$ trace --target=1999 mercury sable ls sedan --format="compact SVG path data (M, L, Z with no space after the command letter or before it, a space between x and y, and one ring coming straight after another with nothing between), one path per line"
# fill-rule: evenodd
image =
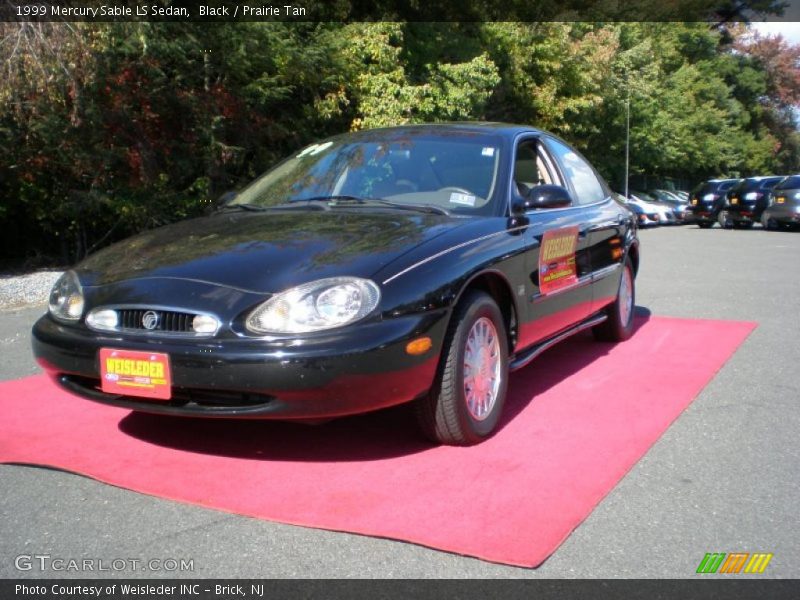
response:
M396 127L341 135L306 147L253 182L213 214L143 233L91 256L55 283L47 313L33 327L33 349L40 365L65 389L96 401L144 412L194 416L296 419L323 419L414 401L422 431L440 443L465 445L479 442L495 430L504 405L509 371L524 366L545 348L588 327L602 340L621 341L631 336L635 277L640 257L634 217L580 154L556 137L530 127L499 124L463 123Z

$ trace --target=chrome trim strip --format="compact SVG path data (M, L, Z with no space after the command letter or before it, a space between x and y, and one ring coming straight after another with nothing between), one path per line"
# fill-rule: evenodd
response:
M512 360L509 367L510 371L514 371L524 367L546 350L560 342L580 332L605 322L608 318L606 314L600 314L563 332L560 334L540 344L534 346Z
M606 229L622 226L624 224L624 220L623 222L616 220L608 220L591 226L588 230L589 233L592 233Z
M506 229L479 237L456 245L441 251L407 267L382 282L383 286L384 285L414 269L446 254L469 245L475 243L500 235L515 231L531 228L529 223L524 225Z
M185 281L213 286L251 294L264 295L272 295L274 292L254 290L205 280L192 278L182 277L158 276L145 276L143 277L133 277L92 286L83 286L87 288L99 288L107 286L120 284L132 281L155 280Z
M197 310L177 307L172 307L161 305L130 305L126 304L118 305L114 304L95 307L87 313L84 322L88 328L94 331L105 333L121 333L147 337L170 338L207 338L214 337L219 331L222 325L222 320L215 314ZM124 328L118 326L114 328L102 328L90 325L88 321L89 315L102 310L147 310L172 312L211 317L218 323L214 332L209 333L187 332L173 332L153 330Z
M609 276L617 272L621 267L623 263L617 263L604 267L594 272L592 276L592 280L595 281Z

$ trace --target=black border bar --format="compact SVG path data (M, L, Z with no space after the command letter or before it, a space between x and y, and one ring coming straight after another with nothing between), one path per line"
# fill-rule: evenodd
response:
M800 19L798 0L461 0L209 0L197 2L186 0L0 0L0 21L43 22L61 21L108 22L195 22L312 21L360 22L383 21L442 21L465 22L506 21L536 22L547 21L639 21L724 22L762 20Z
M672 598L680 599L703 598L726 600L764 599L777 600L796 598L798 580L727 578L677 580L554 580L540 579L518 580L249 580L154 579L144 580L106 579L9 579L0 581L0 597L5 600L31 598L42 600L83 600L87 598L153 600L189 599L206 600L228 600L236 597L245 600L338 600L399 600L456 598L460 600L498 598L505 600L561 600L566 598L650 600Z

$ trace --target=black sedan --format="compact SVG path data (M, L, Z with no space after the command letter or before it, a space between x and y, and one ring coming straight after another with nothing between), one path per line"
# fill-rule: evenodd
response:
M466 123L399 127L341 135L306 147L257 179L214 214L149 231L101 251L62 276L51 293L49 311L33 327L33 349L38 362L61 386L85 398L138 411L176 415L319 420L413 401L422 431L438 442L463 445L478 442L495 431L504 404L509 371L524 366L545 349L572 334L591 328L600 340L619 341L631 336L635 277L640 259L634 218L582 156L557 137L526 126Z
M776 185L768 195L768 205L761 215L760 220L763 227L771 230L780 227L800 227L800 175L794 175L786 178Z

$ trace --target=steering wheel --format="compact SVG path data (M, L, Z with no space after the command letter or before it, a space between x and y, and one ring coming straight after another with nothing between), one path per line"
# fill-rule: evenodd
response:
M448 191L455 192L467 195L475 195L468 190L464 188L453 186L444 186L446 187L439 188L436 192L443 192Z
M408 179L397 179L395 182L395 186L408 189L411 192L418 192L418 186L412 181Z

